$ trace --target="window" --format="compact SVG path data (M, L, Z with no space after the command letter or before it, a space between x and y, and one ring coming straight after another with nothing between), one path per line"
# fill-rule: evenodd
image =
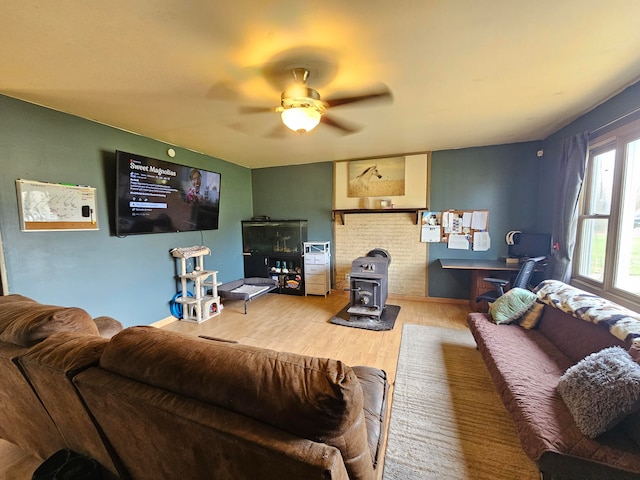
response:
M640 303L640 121L591 140L585 180L582 191L573 273L574 281L617 302L637 307Z

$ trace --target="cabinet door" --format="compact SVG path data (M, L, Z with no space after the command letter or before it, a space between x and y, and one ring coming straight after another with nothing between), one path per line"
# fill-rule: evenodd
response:
M284 274L280 275L281 279L281 286L280 293L295 295L304 295L305 291L304 289L305 287L302 274L292 273L288 274Z
M268 258L266 255L254 254L244 255L244 274L246 278L255 277L269 277Z

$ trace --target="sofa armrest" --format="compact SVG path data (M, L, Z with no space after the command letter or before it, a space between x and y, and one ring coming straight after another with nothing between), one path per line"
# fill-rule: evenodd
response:
M355 366L351 368L360 382L363 393L363 405L367 430L368 441L374 469L377 466L380 449L384 438L384 428L386 417L389 385L385 371L376 368L364 366Z

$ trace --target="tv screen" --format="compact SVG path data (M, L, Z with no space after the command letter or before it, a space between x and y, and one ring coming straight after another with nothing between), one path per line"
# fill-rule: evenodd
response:
M514 244L508 246L509 255L513 257L530 257L547 256L550 254L551 244L551 234L522 233L514 234Z
M210 230L218 228L221 174L218 173L124 152L116 151L117 170L116 187L116 235L121 236L136 234Z

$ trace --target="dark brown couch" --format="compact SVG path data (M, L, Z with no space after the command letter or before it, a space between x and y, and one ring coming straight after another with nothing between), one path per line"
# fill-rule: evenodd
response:
M634 313L591 295L559 282L547 281L544 286L551 286L559 295L545 296L542 289L539 296L546 302L536 328L527 329L516 323L494 324L489 313L470 313L468 319L468 324L503 402L513 419L524 451L538 466L544 479L640 479L640 446L633 438L633 414L610 430L592 439L582 434L562 397L557 390L558 381L565 371L588 355L611 346L620 346L626 350L633 351L632 335L620 340L609 330L624 316L630 325L636 320L625 317ZM599 307L591 307L593 299L596 303L605 304L608 317L599 323L592 315ZM571 296L574 301L573 311L570 302L564 302L563 295Z
M279 352L216 340L202 339L149 327L126 328L109 339L101 337L95 325L95 330L50 332L36 344L12 353L17 374L11 383L5 383L5 392L27 392L30 401L7 394L0 398L4 405L12 405L12 398L19 401L21 414L8 417L2 436L42 458L61 448L69 448L97 459L113 476L136 479L182 478L258 479L375 479L386 410L388 385L384 371L367 367L350 367L339 361ZM23 311L11 310L13 316L26 315L37 303L22 302ZM9 301L0 302L0 318ZM25 431L28 426L30 435L14 433Z
M45 458L59 449L67 447L67 442L30 382L25 376L21 360L38 343L52 335L62 332L87 341L95 339L106 341L100 335L108 336L117 329L118 322L103 317L100 321L100 327L84 310L77 308L69 308L41 304L21 295L0 296L0 362L3 374L0 378L0 436L18 445L24 450L39 458Z

